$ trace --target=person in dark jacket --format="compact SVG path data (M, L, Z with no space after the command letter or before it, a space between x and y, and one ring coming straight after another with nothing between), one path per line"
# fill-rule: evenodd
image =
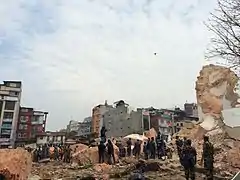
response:
M151 159L155 159L156 153L156 146L155 142L154 137L152 137L150 143L150 155L151 153L150 157Z
M104 155L106 147L103 141L100 141L100 144L98 146L99 162L100 163L104 163Z
M183 141L178 137L180 136L176 136L176 141L177 151L180 161L181 159L181 154L183 145Z
M134 147L135 149L135 155L137 159L138 157L138 160L140 155L141 149L141 145L140 140L137 140Z
M206 172L206 174L207 180L213 180L213 170L214 154L214 150L213 145L209 142L209 138L208 136L204 136L203 150L201 162L201 165L204 160L204 168Z
M113 160L114 165L115 163L114 148L113 144L109 138L107 145L108 159L109 164L112 164L112 158Z
M161 135L159 131L158 134L156 138L157 150L158 159L162 158L161 157L161 150L162 146L161 141Z
M144 142L143 149L144 156L145 160L148 160L148 149L147 142Z
M104 125L101 129L100 134L101 142L102 140L104 144L106 141L106 133L107 131Z
M126 149L123 145L122 142L121 145L120 143L118 147L119 149L119 157L121 158L126 157Z
M189 177L191 180L195 180L195 167L197 160L197 153L195 148L191 146L191 140L189 139L185 141L187 142L186 143L182 151L182 164L184 168L186 180L189 180Z
M132 142L130 137L129 140L127 142L127 156L129 156L130 157L132 153L131 151L133 150L131 150Z

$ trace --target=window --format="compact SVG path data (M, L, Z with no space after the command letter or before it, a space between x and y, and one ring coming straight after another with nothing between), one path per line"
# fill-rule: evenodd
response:
M15 102L13 101L6 101L5 108L7 110L14 110L15 108Z
M28 126L27 128L27 125L20 124L19 126L19 130L27 130Z
M47 136L47 143L49 140L49 136Z
M15 113L11 112L4 112L4 117L2 118L7 119L13 119L13 114Z
M183 126L183 123L181 123L181 126Z
M43 137L41 135L40 140L43 140Z
M17 84L15 83L9 83L9 86L12 87L16 88L17 86Z
M28 109L24 109L26 108L22 109L21 108L21 112L28 112Z
M28 118L27 116L20 116L20 122L24 123L27 122Z
M25 133L18 133L18 138L26 138L27 136L27 134Z
M18 96L20 94L18 92L10 91L9 94L11 96Z

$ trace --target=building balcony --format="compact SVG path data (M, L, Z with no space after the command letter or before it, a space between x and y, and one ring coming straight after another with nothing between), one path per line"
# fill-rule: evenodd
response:
M10 142L10 138L0 138L0 143L9 142Z
M1 129L12 129L12 125L10 124L2 124Z
M11 134L11 130L8 130L2 129L1 132L2 135L10 135Z
M42 121L31 121L31 124L34 125L40 125L45 123Z
M5 118L4 120L3 118L3 122L13 122L13 119L9 118Z

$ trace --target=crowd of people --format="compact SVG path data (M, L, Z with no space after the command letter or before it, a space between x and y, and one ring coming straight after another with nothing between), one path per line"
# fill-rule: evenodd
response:
M171 153L170 149L167 148L166 143L160 132L156 137L149 138L147 142L144 142L143 147L144 158L147 160L148 159L155 159L157 155L157 157L164 160L164 157L169 156L171 157ZM116 142L116 145L119 149L119 158L128 157L134 156L139 159L141 153L142 147L142 141L136 139L134 143L131 138L129 138L126 143L126 147L123 142ZM109 139L107 143L106 142L106 137L104 133L106 131L102 130L101 140L98 146L99 156L99 163L103 163L104 162L105 152L107 152L108 162L111 163L115 163L114 151L113 142Z
M114 154L114 143L119 148L119 158L134 156L139 159L141 153L142 147L142 141L138 140L133 141L131 138L127 139L126 146L121 142L113 143L114 140L107 139L105 134L106 130L102 128L101 133L101 140L98 146L99 164L105 162L105 155L107 155L107 160L110 165L116 162ZM177 153L179 157L179 160L185 171L185 176L187 180L195 180L195 166L197 162L197 153L196 149L192 145L191 140L186 138L181 139L176 135L176 141ZM33 153L33 158L36 163L42 160L42 159L51 158L55 160L62 161L67 163L71 162L72 153L75 153L78 147L76 146L74 150L71 149L69 145L49 145L45 144L35 149ZM166 146L166 142L163 136L159 132L156 137L149 138L143 145L143 156L146 160L158 158L159 159L165 160L165 157L172 158L172 150ZM209 141L209 137L204 136L203 150L200 165L204 163L204 167L206 171L206 176L208 180L213 180L213 168L214 154L213 145Z
M197 153L196 149L192 146L192 144L191 140L184 137L183 140L181 139L177 136L176 138L176 142L177 150L179 158L181 164L184 168L186 180L187 179L195 180L195 166L197 162ZM204 162L204 167L206 174L206 179L209 180L213 180L213 168L214 156L214 152L213 145L210 143L209 138L208 136L204 136L204 139L202 157L200 163L201 166Z
M38 162L44 159L50 158L58 161L62 161L68 163L72 162L71 161L71 155L72 151L69 145L51 145L45 144L41 146L38 146L33 152L33 160L34 162Z

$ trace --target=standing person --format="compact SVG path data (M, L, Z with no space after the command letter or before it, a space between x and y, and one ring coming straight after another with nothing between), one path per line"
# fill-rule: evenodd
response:
M161 158L161 145L162 147L161 142L161 135L159 131L156 139L157 149L158 160L159 159Z
M135 144L135 148L134 146L135 150L135 155L138 160L140 155L141 149L141 145L140 140L137 140Z
M37 163L40 159L41 160L42 155L42 151L40 145L37 150Z
M161 138L160 143L160 158L167 156L166 155L166 143L163 138L162 140Z
M119 156L120 158L125 157L126 157L126 150L122 143L120 143L119 146Z
M66 163L70 163L71 161L71 149L69 145L66 147L65 154L64 158Z
M147 149L148 159L150 157L151 153L151 146L150 142L151 142L150 138L148 138L147 145Z
M100 144L98 146L99 162L100 163L104 163L104 155L106 147L104 143L102 142L104 141L100 141Z
M201 161L201 166L204 160L204 166L206 173L207 180L213 180L213 170L214 154L214 150L213 145L209 142L209 138L208 136L204 136L203 151Z
M127 142L127 156L130 157L132 153L131 154L132 149L131 151L132 142L130 137L129 140Z
M143 148L143 152L144 154L145 160L148 160L148 149L147 142L144 142Z
M115 163L114 148L113 144L109 138L107 145L108 158L110 158L108 160L109 164L112 164L112 158L113 160L114 165Z
M178 137L180 136L176 136L176 142L177 152L180 160L181 156L181 152L183 145L183 141Z
M197 160L197 153L195 148L191 146L191 140L189 139L185 141L187 142L186 143L184 149L183 147L182 156L182 164L184 168L186 180L189 180L189 177L191 180L195 180L195 167Z
M150 147L151 151L150 149L151 153L151 159L155 159L156 153L156 146L155 142L154 137L152 137L150 143Z
M100 133L100 137L104 144L106 141L106 133L107 131L104 125L101 129Z
M59 153L57 145L55 145L54 148L54 160L59 160Z

